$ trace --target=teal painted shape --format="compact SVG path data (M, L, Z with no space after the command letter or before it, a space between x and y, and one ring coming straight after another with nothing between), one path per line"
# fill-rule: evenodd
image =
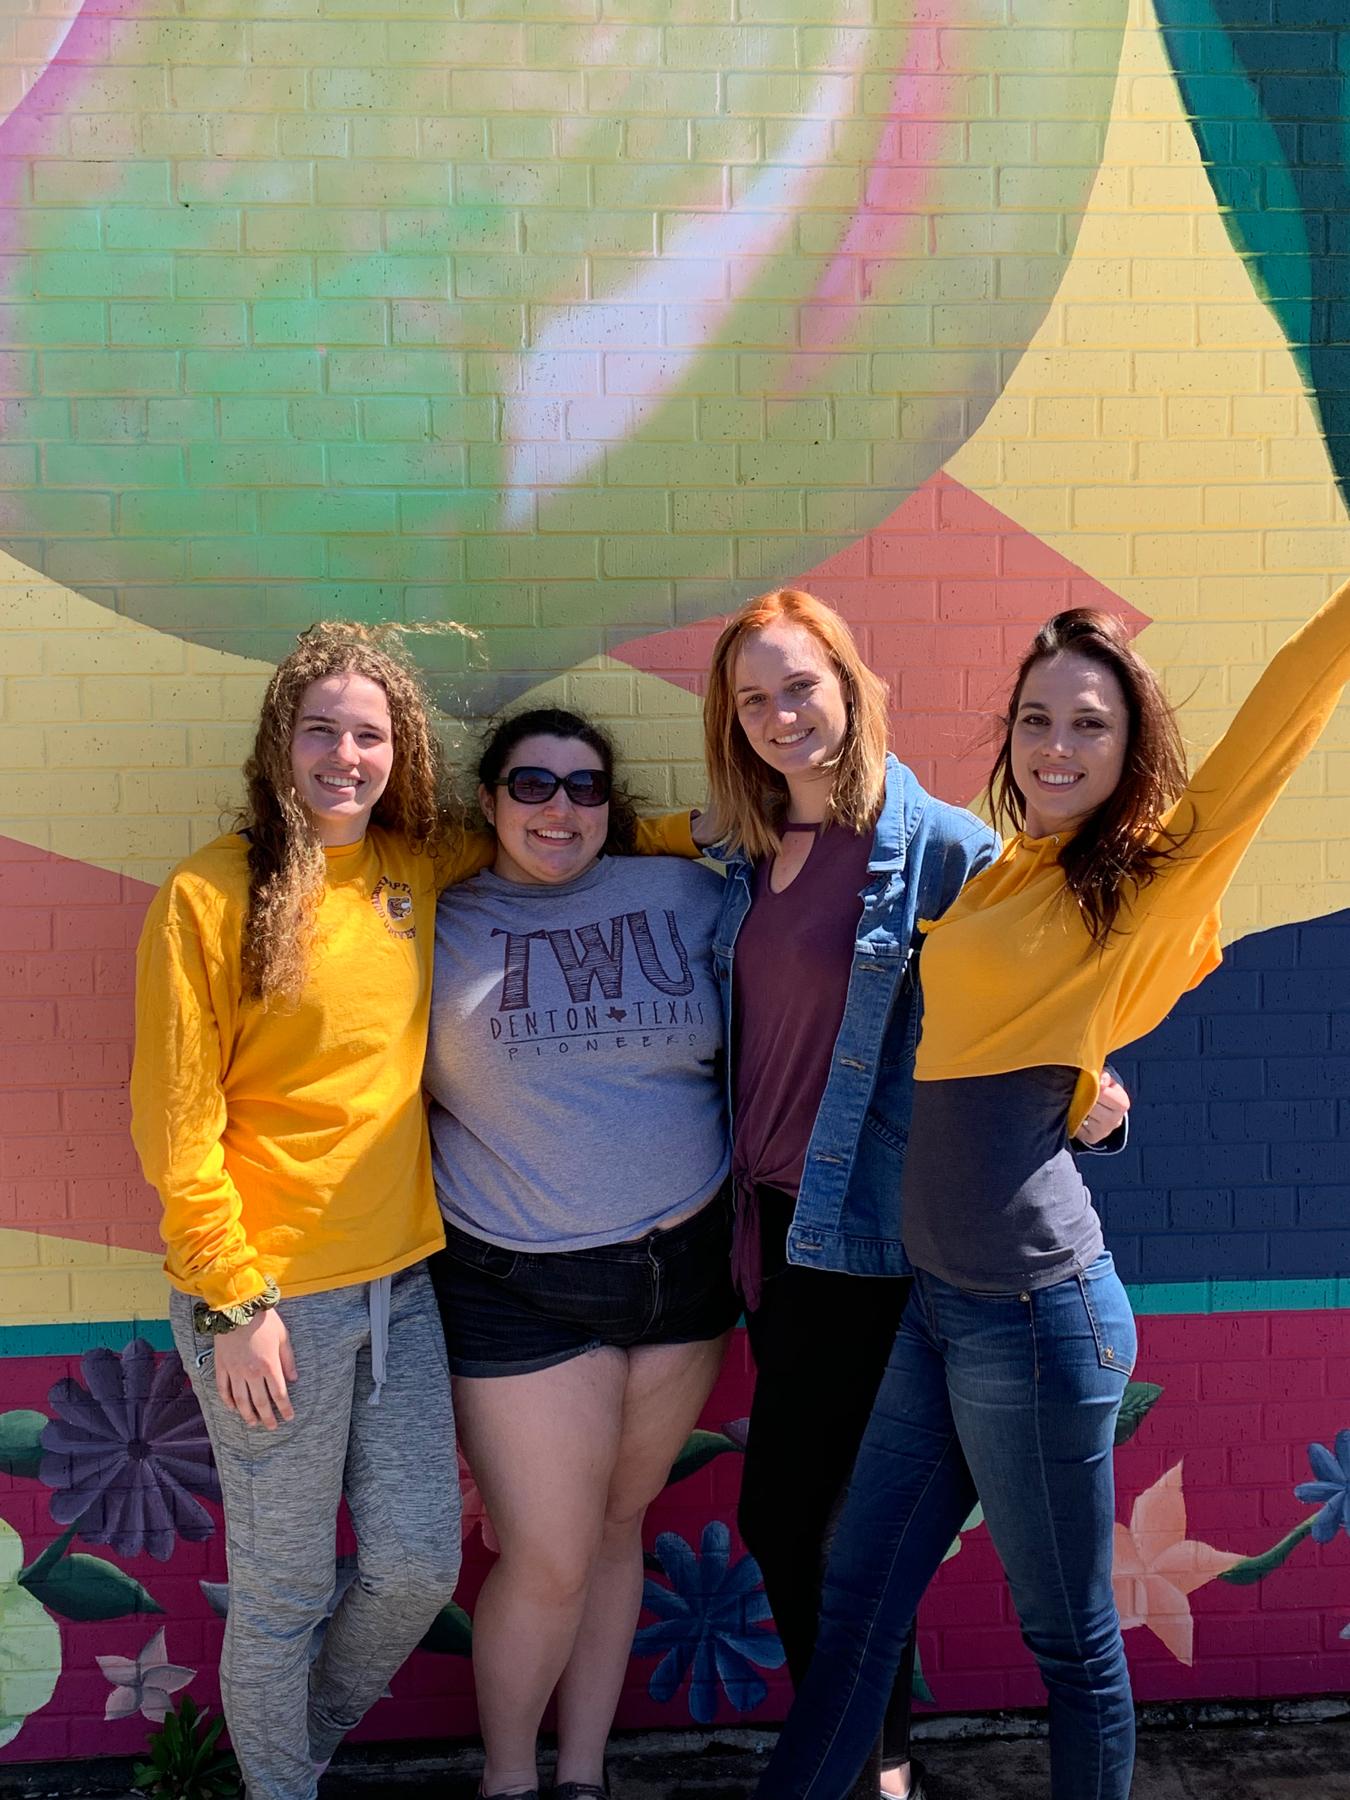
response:
M1319 418L1342 493L1350 480L1350 45L1350 0L1155 0L1165 42L1230 238L1247 263L1255 285L1282 326Z
M134 1337L144 1338L155 1350L166 1351L174 1348L169 1320L122 1319L113 1321L75 1322L0 1327L0 1357L47 1357L61 1355L80 1355L94 1347L106 1347L120 1352Z
M1127 1284L1127 1293L1138 1316L1335 1310L1350 1304L1350 1283L1331 1278L1326 1280L1204 1281L1169 1283Z
M1173 1283L1126 1284L1133 1309L1139 1316L1339 1310L1350 1307L1350 1280L1201 1281ZM120 1351L132 1337L140 1336L160 1351L174 1348L168 1321L119 1320L103 1322L0 1327L0 1357L74 1355L100 1344Z

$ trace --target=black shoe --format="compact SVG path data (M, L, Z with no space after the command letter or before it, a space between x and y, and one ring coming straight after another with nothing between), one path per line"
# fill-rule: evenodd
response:
M529 1790L518 1790L511 1794L501 1793L494 1795L486 1795L480 1781L477 1800L541 1800L540 1793L536 1787Z
M610 1800L608 1784L602 1786L568 1781L554 1786L551 1791L550 1800Z

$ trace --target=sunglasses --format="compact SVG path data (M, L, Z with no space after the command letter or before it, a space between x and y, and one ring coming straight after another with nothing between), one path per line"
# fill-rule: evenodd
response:
M579 807L597 807L607 803L611 794L611 778L604 770L584 769L560 776L542 767L519 766L510 770L497 785L505 787L513 800L524 805L540 805L553 797L561 786L573 804Z

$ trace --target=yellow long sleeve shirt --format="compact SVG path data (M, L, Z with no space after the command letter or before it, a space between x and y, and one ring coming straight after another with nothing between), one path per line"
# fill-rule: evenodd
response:
M444 1240L433 1184L421 1084L430 1004L435 904L440 887L475 873L493 858L491 837L469 836L448 866L412 850L398 836L373 827L358 844L327 851L327 879L305 986L293 1010L268 1010L242 994L241 947L248 895L247 843L235 833L221 837L178 865L150 905L138 948L136 1046L131 1079L132 1134L146 1177L161 1195L167 1274L173 1285L218 1307L255 1297L270 1276L290 1296L376 1279L428 1257ZM641 823L639 850L697 856L686 813Z
M1350 674L1350 587L1347 582L1279 651L1163 823L1187 835L1184 845L1153 882L1130 896L1104 949L1094 949L1059 868L1060 837L1014 837L993 864L970 881L941 920L923 922L924 1025L914 1072L920 1082L994 1074L1045 1065L1079 1069L1068 1121L1073 1133L1095 1100L1107 1054L1155 1029L1185 990L1196 987L1220 962L1218 905L1261 822L1324 727Z

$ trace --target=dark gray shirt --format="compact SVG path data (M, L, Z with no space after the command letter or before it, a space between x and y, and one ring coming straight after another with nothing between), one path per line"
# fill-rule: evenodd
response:
M711 870L690 860L649 856L603 858L576 880L555 886L512 883L488 871L446 891L438 905L431 1019L426 1074L436 1191L444 1217L474 1236L511 1248L538 1251L579 1249L635 1238L693 1211L716 1192L728 1172L729 1154L720 1066L722 1020L710 949L724 884Z
M1067 1119L1078 1070L1048 1065L988 1076L917 1082L902 1184L902 1240L912 1264L953 1286L973 1292L1010 1293L1048 1286L1085 1269L1104 1249L1100 1223L1067 1141Z

